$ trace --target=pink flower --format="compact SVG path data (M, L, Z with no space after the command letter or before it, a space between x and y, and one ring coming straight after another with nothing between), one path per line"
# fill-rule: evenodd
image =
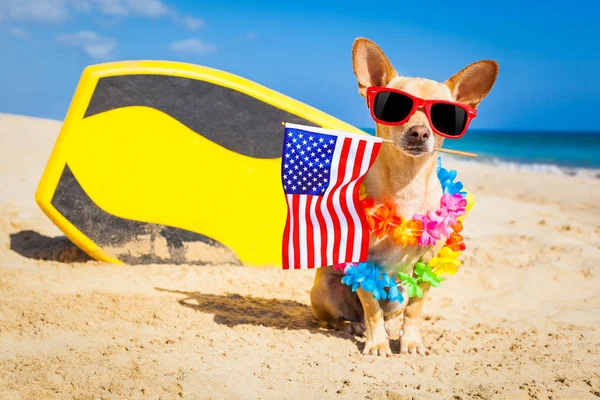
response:
M445 211L449 215L451 215L454 219L454 223L456 222L456 218L465 214L465 208L467 204L467 200L457 193L453 195L448 194L444 194L441 199L441 210Z
M446 209L439 209L435 213L439 220L439 224L436 228L442 236L449 237L452 233L452 226L456 224L456 217L449 213L444 210Z
M441 201L441 208L436 213L439 217L443 218L443 223L442 234L447 237L452 233L451 228L453 226L457 223L457 218L465 214L465 209L467 202L459 193L453 195L447 194L443 194Z
M415 214L413 217L413 220L421 222L423 226L423 230L421 235L419 238L419 244L426 246L431 245L435 245L436 241L441 238L440 225L443 219L434 213L430 212L426 215Z
M339 264L334 264L333 266L334 270L339 270L342 272L344 272L346 267L351 265L352 266L356 266L356 263L343 263Z
M450 237L453 232L452 230L452 226L456 223L456 220L453 221L451 218L445 218L440 229L442 235L447 238Z
M437 223L435 230L438 236L442 236L449 237L453 231L451 228L456 222L455 218L448 214L442 211L443 210L438 210L434 212L432 211L428 211L427 215L430 220L438 222Z

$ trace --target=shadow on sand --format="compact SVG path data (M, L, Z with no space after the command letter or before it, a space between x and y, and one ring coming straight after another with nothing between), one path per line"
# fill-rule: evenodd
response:
M323 328L313 314L310 306L292 300L278 299L269 299L257 297L244 296L237 294L218 295L172 290L160 288L154 288L158 291L182 295L186 297L178 300L179 304L196 311L215 315L214 319L216 323L232 327L247 324L269 327L284 330L307 330L312 333L316 333L351 340L359 346L364 346L355 337L332 329Z
M16 233L10 234L10 249L23 256L30 259L41 260L57 261L66 263L91 261L90 257L64 236L54 237L44 236L37 232L30 230L25 230Z

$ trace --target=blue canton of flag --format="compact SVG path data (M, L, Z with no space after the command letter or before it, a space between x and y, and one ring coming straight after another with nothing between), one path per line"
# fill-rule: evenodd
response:
M302 131L297 129L288 129L285 134L282 167L282 175L285 194L302 194L322 196L329 184L333 157L337 137L326 134Z

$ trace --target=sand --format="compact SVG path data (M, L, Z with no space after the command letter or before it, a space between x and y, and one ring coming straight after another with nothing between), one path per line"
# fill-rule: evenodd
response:
M468 249L464 254L464 268L434 291L424 306L423 341L435 353L429 357L398 354L399 342L392 341L393 358L387 359L361 355L363 339L320 328L310 312L309 293L314 272L245 267L233 265L197 266L166 265L116 266L93 261L71 244L34 204L33 194L61 125L56 121L0 114L0 399L119 399L123 398L256 399L422 399L527 399L592 399L600 397L600 180L510 170L453 161L462 179L478 198L465 226Z

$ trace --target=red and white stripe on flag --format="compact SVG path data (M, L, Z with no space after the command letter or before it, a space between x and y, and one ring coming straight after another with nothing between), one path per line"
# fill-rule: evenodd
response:
M341 263L366 261L369 241L369 233L366 219L359 200L360 185L365 175L374 163L382 142L381 138L286 123L284 133L282 164L282 182L286 197L288 213L283 238L283 269L300 269L317 268Z

